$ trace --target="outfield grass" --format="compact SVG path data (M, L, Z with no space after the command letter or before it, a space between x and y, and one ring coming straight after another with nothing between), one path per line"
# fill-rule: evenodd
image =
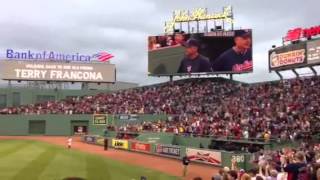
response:
M156 171L140 167L129 165L113 160L75 150L68 150L65 148L42 142L27 140L0 140L0 180L61 180L66 177L81 177L87 180L140 180L141 175L146 176L148 180L175 180L179 178L173 177Z

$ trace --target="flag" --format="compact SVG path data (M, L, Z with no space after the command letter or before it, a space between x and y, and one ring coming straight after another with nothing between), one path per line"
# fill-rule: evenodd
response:
M112 58L115 57L111 54L106 52L99 52L101 53L94 54L93 57L95 57L99 60L98 61L102 62L106 62Z

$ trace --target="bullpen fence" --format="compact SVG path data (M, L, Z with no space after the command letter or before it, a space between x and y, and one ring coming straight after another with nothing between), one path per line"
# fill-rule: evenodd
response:
M201 163L214 166L223 167L227 166L231 168L232 161L237 162L238 169L243 169L247 170L253 167L251 163L253 154L246 153L238 153L232 152L203 149L194 148L182 146L166 144L154 143L145 142L133 140L128 140L112 138L108 138L108 146L117 149L129 151L149 154L171 158L178 159L182 159L186 154L192 162ZM86 135L82 137L82 141L90 144L94 144L104 146L104 137L91 135Z

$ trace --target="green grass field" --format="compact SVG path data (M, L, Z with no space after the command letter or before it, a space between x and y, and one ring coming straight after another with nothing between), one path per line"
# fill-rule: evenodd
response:
M109 159L103 157L81 152L76 150L68 150L65 148L41 142L24 140L0 140L0 180L61 180L66 177L81 177L87 180L140 180L141 175L146 176L150 180L173 180L178 178L174 177L152 170L140 167L128 165L120 162Z

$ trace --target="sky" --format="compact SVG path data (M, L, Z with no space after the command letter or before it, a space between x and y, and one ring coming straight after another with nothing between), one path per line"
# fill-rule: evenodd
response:
M76 53L91 54L101 51L106 51L115 55L111 62L117 65L117 80L137 83L144 85L167 81L169 78L148 77L147 72L148 59L147 48L147 36L163 34L164 22L170 19L174 10L190 10L201 7L207 8L211 12L221 12L223 6L232 5L234 10L235 28L253 28L253 57L254 69L253 73L233 76L238 80L248 82L257 82L279 79L275 73L269 73L268 66L268 51L272 45L281 46L281 39L289 29L297 27L310 27L320 24L319 12L320 0L200 0L31 0L25 1L19 0L1 1L0 12L0 57L9 48L16 50L53 51L68 53ZM292 77L292 72L283 73L287 78ZM307 73L308 70L301 70Z

